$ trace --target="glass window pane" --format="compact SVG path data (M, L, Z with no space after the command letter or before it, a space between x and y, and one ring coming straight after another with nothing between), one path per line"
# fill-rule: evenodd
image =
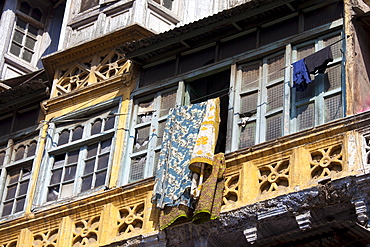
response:
M284 76L284 70L285 58L284 54L282 54L275 57L267 59L268 73L268 79L266 79L270 82L278 79L282 79Z
M31 156L35 155L37 143L36 142L32 142L29 146L28 148L27 157L31 157Z
M252 64L245 66L243 66L241 70L242 70L242 84L241 89L242 91L250 89L255 88L257 87L259 83L260 73L260 63L254 63L256 64Z
M267 106L267 110L270 111L279 108L283 106L284 98L284 84L282 83L278 83L280 84L275 84L274 86L267 88L267 101L268 99Z
M23 1L24 2L21 2L19 9L20 11L28 15L30 13L31 7L27 2Z
M297 129L298 131L310 128L314 126L314 122L315 118L314 113L314 104L308 104L301 106L297 107Z
M275 139L282 136L282 114L276 114L278 115L271 116L266 118L266 141L270 140Z
M28 33L26 33L32 37L36 38L38 34L38 28L32 25L29 25L28 29Z
M105 185L106 175L106 171L99 173L96 174L95 188L96 187L100 186Z
M104 130L106 130L113 129L115 124L115 117L110 117L106 119L105 124Z
M162 121L158 123L157 139L157 145L161 145L163 141L163 137L166 121Z
M80 12L87 10L90 8L91 8L99 4L99 0L83 0L85 1L81 1L80 10Z
M325 91L326 92L341 87L341 81L342 83L341 76L341 64L337 64L328 68L327 69L324 75Z
M50 184L51 185L60 183L62 174L62 169L60 169L52 171L52 175L51 179Z
M88 151L87 154L87 158L91 158L90 157L96 156L98 148L98 143L88 146L87 151Z
M324 99L325 103L325 122L327 122L343 117L342 94L338 94L337 95L331 96Z
M144 177L144 169L146 162L146 156L143 157L133 158L131 162L130 176L130 180L133 181L141 179L145 178Z
M140 123L150 122L152 118L153 114L154 106L154 101L152 98L150 101L140 102L138 105L138 117L137 121L138 125Z
M21 180L24 181L28 179L30 179L31 174L31 170L27 168L23 168L22 171L22 176Z
M302 59L314 53L315 51L315 44L314 43L301 47L297 48L297 61Z
M96 134L101 133L102 124L102 120L100 119L98 120L96 120L92 126L91 131L91 135L92 135Z
M12 213L13 201L6 203L4 203L3 209L2 216L10 215Z
M15 213L23 211L25 203L25 198L20 198L22 199L18 199L16 203Z
M30 62L31 62L32 58L33 52L26 50L25 49L22 57L25 61Z
M61 193L60 198L64 198L69 197L73 195L73 188L74 184L72 183L68 183L70 184L66 184L62 185L62 189Z
M69 130L63 130L60 134L59 136L58 145L59 146L65 144L69 142Z
M52 186L54 187L49 187L47 198L47 201L54 201L58 199L59 191L59 186Z
M140 128L137 128L136 131L134 145L134 149L135 153L137 151L143 150L147 148L149 142L150 126L151 125Z
M42 12L38 9L36 8L32 10L31 17L32 17L37 20L40 21L41 21L42 17Z
M81 126L76 127L73 131L72 137L72 141L75 141L81 139L83 134L83 127Z
M10 172L9 171L10 181L9 179L9 184L11 184L19 181L19 170L14 171Z
M64 166L65 154L60 155L54 157L54 162L53 166L54 170L56 168L62 167Z
M77 166L75 165L71 166L65 168L65 172L63 181L65 181L74 180L76 172L76 170Z
M307 88L303 92L297 91L296 92L296 100L294 101L298 102L300 101L309 99L315 96L315 81L310 82L312 83L307 84Z
M339 34L335 36L329 38L323 39L324 47L331 45L331 46L331 50L333 55L334 60L336 58L341 58L342 56L342 50L341 52L342 46L342 41L338 41L341 39L341 35ZM335 43L336 41L337 43ZM334 43L336 44L332 44Z
M75 150L77 151L72 151L68 153L68 160L67 164L77 163L79 154L79 150Z
M176 104L176 91L174 91L166 93L161 96L161 105L159 117L160 115L160 117L168 114L170 108L174 107Z
M31 50L34 50L35 45L36 41L35 39L27 36L26 37L25 47L26 47Z
M27 27L27 22L24 21L20 19L18 19L16 24L16 28L21 31L25 31Z
M109 154L105 154L105 155L100 156L98 160L98 170L105 168L108 166L109 156Z
M101 144L101 148L100 153L102 153L109 152L110 150L112 140L110 138L109 140L103 141Z
M20 160L24 158L25 148L24 146L20 146L15 152L15 161Z
M20 55L21 47L18 45L14 43L11 44L10 53L11 53L16 56L19 56Z
M15 198L16 191L17 187L17 184L10 186L7 188L6 200L12 199Z
M84 175L86 175L94 172L95 164L95 159L91 159L93 160L86 161L84 171Z
M240 114L248 113L249 116L255 116L257 111L257 107L258 93L256 92L246 95L244 95L241 97Z
M246 124L245 127L241 127L240 138L239 144L239 148L242 148L249 147L255 144L256 126L256 122L250 122Z
M19 189L18 196L26 195L27 193L29 181L27 181L22 183L21 182Z
M93 178L92 175L91 176L85 177L82 179L82 184L81 191L86 191L91 189L92 179Z
M168 9L171 10L172 10L172 6L173 0L163 0L163 6Z
M20 44L21 46L22 44L24 34L21 32L17 30L15 30L13 37L13 41L14 41Z

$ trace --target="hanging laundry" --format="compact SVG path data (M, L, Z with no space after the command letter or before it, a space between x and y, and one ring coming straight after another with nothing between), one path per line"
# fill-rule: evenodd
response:
M225 179L224 174L226 167L224 155L222 152L218 154L214 155L214 159L211 167L207 164L208 168L205 169L204 180L200 194L199 199L196 205L193 216L192 221L196 224L202 223L206 221L218 218L220 214L222 202Z
M297 91L303 92L302 91L306 90L307 86L308 83L312 82L310 76L308 72L307 67L303 59L300 60L292 64L293 68L293 87L295 87Z
M220 101L219 97L214 99L211 99L207 101L206 113L202 122L192 154L191 158L190 165L197 162L201 162L206 163L212 165L213 161L213 157L218 135L220 120Z
M165 206L177 206L181 204L191 208L190 193L192 175L189 167L191 156L201 124L205 114L206 106L206 102L199 103L187 106L177 106L170 109L169 115L164 130L162 146L157 167L155 185L153 190L152 203L163 210Z
M308 72L312 74L320 73L324 73L328 64L328 63L333 61L333 57L331 49L331 45L326 47L304 58L305 63L307 67Z
M192 218L193 210L197 204L198 200L207 201L210 193L214 195L216 191L224 188L212 180L213 172L218 174L221 168L215 162L214 152L217 140L220 120L220 101L218 97L201 103L188 106L177 106L171 109L167 120L163 137L163 141L156 173L156 179L153 191L152 202L160 211L159 223L160 229L164 229L174 222ZM199 213L205 211L210 212L209 219L216 217L221 208L221 203L215 203L217 209L212 209L213 202L211 204L201 203L212 206L205 209L200 209ZM203 193L202 178L206 179L205 183L206 187ZM216 169L212 166L216 164Z
M292 64L293 68L293 87L295 87L297 91L302 92L307 89L308 83L312 82L309 74L324 73L329 62L333 62L333 57L331 49L331 46L328 46Z
M193 210L182 205L175 207L166 207L160 212L159 221L159 227L161 231L176 221L178 223L191 219L195 224L199 224L209 220L219 218L221 210L224 186L225 186L225 178L224 173L226 169L225 159L223 153L218 154L214 155L214 159L211 165L206 164L204 175L205 179L201 190L199 199L195 203L195 209L193 214Z
M218 134L220 121L220 98L216 98L207 101L206 114L201 125L197 138L195 146L192 153L189 169L194 172L192 185L191 188L191 197L198 199L203 180L204 168L206 164L212 165L214 153L217 141Z

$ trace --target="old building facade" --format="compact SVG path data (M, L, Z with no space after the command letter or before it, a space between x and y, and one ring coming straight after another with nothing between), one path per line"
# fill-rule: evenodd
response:
M369 218L370 131L368 127L370 115L369 49L370 27L370 8L366 2L351 0L337 1L271 0L193 2L177 0L136 0L130 1L98 0L36 1L4 1L0 25L2 41L0 120L0 246L8 247L23 246L366 246L370 243ZM220 124L216 152L225 153L226 170L220 218L198 225L187 221L158 230L159 211L151 202L155 172L162 146L163 134L170 107L202 102L215 97L220 97ZM306 88L302 91L293 84L295 73L292 64L328 48L331 50L331 59L322 73L312 74Z

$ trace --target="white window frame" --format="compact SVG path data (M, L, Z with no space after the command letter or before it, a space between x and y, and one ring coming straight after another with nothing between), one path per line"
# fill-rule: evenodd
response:
M161 144L157 144L159 124L161 121L164 125L168 116L168 112L161 116L160 117L161 97L165 94L171 92L176 92L176 105L181 105L183 101L182 97L181 86L177 87L176 86L168 89L165 89L152 94L132 99L132 114L130 124L131 128L128 134L127 145L127 150L125 158L125 166L120 179L124 185L138 180L150 177L154 176L155 165L156 167L155 161L158 157L161 148ZM153 99L153 115L150 121L142 123L137 123L139 106L138 103ZM134 147L136 130L143 127L149 127L149 139L147 148L135 152ZM142 178L138 179L131 179L131 167L132 159L147 156L144 166Z
M241 95L254 91L258 93L257 114L246 118L247 123L256 122L255 141L254 145L266 141L266 117L277 113L282 114L282 136L299 131L297 128L297 114L295 110L297 106L312 102L315 104L315 122L312 127L325 123L324 106L324 98L332 96L341 93L342 107L344 103L345 96L343 92L345 82L343 56L334 59L334 61L328 64L328 68L341 63L341 87L336 88L327 92L324 91L324 79L322 74L315 76L315 81L311 83L315 88L315 97L295 103L296 92L295 88L291 88L293 75L293 71L289 64L297 60L297 47L301 47L311 43L315 43L315 52L323 48L323 40L327 38L334 37L339 34L341 40L343 36L343 31L335 31L296 45L288 44L285 48L285 57L284 77L278 80L284 82L284 91L282 96L283 100L283 106L270 112L266 112L267 94L267 87L275 83L274 81L267 85L267 77L268 73L265 68L267 59L271 57L276 56L279 52L267 55L257 61L261 61L259 83L258 87L244 91L241 89L242 85L242 73L241 68L250 64L256 63L256 61L248 63L244 63L237 66L235 90L234 116L228 116L233 118L232 138L230 151L234 151L240 148L239 144L242 121L243 121L240 110ZM341 117L343 117L345 110L343 106ZM342 48L344 51L344 40Z
M133 93L135 100L143 95L147 95L151 91L155 91L174 86L179 82L177 98L184 99L178 101L178 104L188 103L189 100L185 89L186 87L184 81L190 81L195 78L218 71L222 68L229 67L231 71L230 76L230 80L228 114L225 153L233 152L239 149L240 131L241 126L240 105L240 95L246 92L242 92L240 87L242 78L240 70L241 66L261 60L260 68L265 77L268 72L263 68L266 64L266 60L277 55L275 54L284 54L283 76L273 81L269 82L262 76L259 84L254 90L260 94L258 104L260 109L255 116L251 116L249 120L254 120L259 121L260 125L257 134L256 142L253 145L259 144L266 141L265 130L262 129L266 126L266 117L276 114L282 114L281 125L281 136L285 136L289 134L297 132L295 126L293 113L290 111L293 105L292 100L295 90L292 86L293 70L291 65L295 58L293 54L296 46L304 43L308 40L322 39L341 34L343 39L343 20L339 19L330 24L316 28L321 35L316 35L311 31L306 31L302 34L296 35L292 38L287 38L279 42L271 48L267 45L232 58L227 59L207 68L199 68L177 76L166 81L162 81L136 89ZM283 83L283 88L282 99L283 103L278 108L268 111L263 103L266 101L266 92L268 87L277 83ZM343 56L329 63L328 67L341 63L341 87L329 92L325 92L322 96L325 97L341 93L343 111L340 118L345 116L345 100L344 84L345 86L344 64L345 58ZM132 150L133 143L127 142L128 150L125 162L126 166L123 173L125 177L121 180L123 184L129 183L128 175L131 164ZM131 121L130 126L130 139L134 138L135 123ZM147 168L155 167L152 165L146 165L146 177L154 172ZM345 52L345 40L341 40L343 52ZM315 126L325 123L319 120ZM320 46L315 51L322 48L324 46ZM154 160L153 156L148 158ZM135 116L134 110L132 115Z
M344 116L345 110L345 104L343 104L345 101L345 90L343 90L345 87L345 75L344 58L343 53L341 57L333 58L333 61L329 63L326 72L331 67L340 64L342 73L341 74L341 86L329 91L325 92L324 83L324 75L320 74L315 76L315 81L311 82L315 85L315 95L308 99L304 99L298 102L295 102L297 92L294 88L292 91L291 105L292 103L291 111L291 115L292 119L290 128L292 133L299 131L297 124L297 106L300 106L312 103L314 104L314 111L315 121L313 127L327 122L325 118L325 98L341 93L341 98L343 107L341 116ZM293 62L297 60L297 48L305 46L309 44L314 44L315 52L324 48L324 39L340 35L340 39L344 39L344 35L342 31L337 31L319 37L292 47L292 56ZM345 50L344 41L343 40L341 50L344 51Z
M38 4L37 2L29 0L21 0L17 5L16 13L16 17L14 21L14 24L10 42L9 41L8 54L9 56L16 59L20 59L24 63L33 67L36 67L40 56L41 56L40 50L42 43L43 37L43 33L46 27L45 24L48 14L47 10L48 8L46 4L44 5ZM19 55L14 54L10 52L13 43L14 35L17 25L18 20L21 20L27 23L27 29L31 25L38 29L37 34L35 38L36 41L33 50L31 61L28 61L22 58L22 54L24 53L24 50L30 50L26 48L24 35L25 37L28 34L24 34L23 39L21 46L21 50ZM27 2L30 6L34 6L34 8L41 10L42 14L42 19L39 21L24 13L19 10L21 2Z
M56 118L49 124L48 135L50 138L47 139L46 146L47 153L44 157L42 163L43 170L39 175L40 184L38 184L39 195L35 200L35 205L48 204L90 194L107 188L109 183L116 138L115 136L117 128L118 120L117 111L118 113L121 100L120 98L116 98L94 106L88 107L79 111ZM82 181L84 174L85 163L88 146L103 142L110 139L111 140L108 163L106 170L105 184L85 191L81 191ZM76 163L76 169L73 181L73 189L70 195L63 197L61 196L62 192L60 187L58 197L54 200L48 200L49 187L54 187L49 183L51 182L54 160L57 155L61 155L78 150L78 159ZM64 130L70 130L70 139L72 135L72 130L79 126L83 126L83 133L82 138L59 146L57 145L59 136ZM100 133L91 135L91 126L98 118L103 120ZM115 117L114 127L108 130L104 130L105 119L109 117ZM64 122L72 121L71 124L59 126ZM95 161L94 173L98 173ZM69 165L64 163L63 170ZM64 181L60 181L59 185L63 184ZM97 151L96 157L100 155Z
M18 216L24 213L24 211L27 206L29 201L29 196L28 198L31 183L33 182L31 178L32 176L35 157L38 152L38 147L39 137L41 133L40 131L35 131L28 134L26 138L22 138L10 139L2 145L4 148L0 150L0 151L5 151L5 155L4 159L3 164L0 164L0 219L3 218L5 219ZM29 169L29 174L25 177L20 178L12 185L17 185L15 195L11 198L7 198L7 188L10 182L10 175L11 171L16 170L20 171L20 174L24 175L25 169ZM4 203L13 201L13 206L10 214L3 216ZM15 212L16 208L15 209L16 202L20 199L25 199L23 209ZM20 184L25 182L28 181L27 189L25 194L19 195ZM16 153L18 149L24 145L25 149L22 158L16 160ZM36 143L35 149L33 154L29 156L29 145L32 143Z

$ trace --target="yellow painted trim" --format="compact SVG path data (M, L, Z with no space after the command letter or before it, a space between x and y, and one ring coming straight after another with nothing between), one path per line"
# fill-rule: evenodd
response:
M30 183L30 187L27 199L28 198L25 210L25 215L31 215L32 202L35 194L36 186L36 182L38 177L41 164L43 156L47 133L49 126L49 122L45 121L43 121L41 136L39 139L38 145L38 149L33 164L32 171L32 175Z

